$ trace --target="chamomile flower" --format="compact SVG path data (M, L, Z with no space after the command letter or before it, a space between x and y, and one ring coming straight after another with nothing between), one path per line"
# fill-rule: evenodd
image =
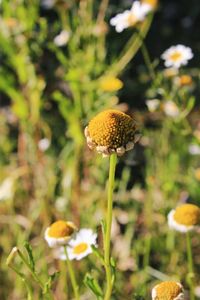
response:
M146 103L147 106L149 111L151 112L155 112L159 106L160 104L160 100L156 99L151 99L153 100L147 100Z
M200 146L197 144L190 144L188 148L189 153L192 155L200 155Z
M88 255L92 253L92 245L96 246L96 244L97 234L95 233L90 229L89 229L83 228L85 229L81 229L76 235L75 238L70 240L67 247L67 252L69 260L74 260L72 259L80 260ZM62 260L66 260L66 256L63 247L60 248L55 251L55 255L56 257Z
M14 195L14 178L10 177L7 177L4 181L0 183L0 201L12 199Z
M70 37L70 32L65 30L62 30L54 39L55 46L56 44L58 47L62 47L62 46L66 45Z
M173 101L170 100L163 103L163 110L166 115L170 117L174 118L178 116L179 116L180 112L178 107L177 106Z
M66 221L61 220L57 221L52 224L46 229L44 237L50 247L54 248L62 245L66 245L72 237L72 236L76 230L76 225L75 227L74 223L67 221Z
M114 25L117 32L121 32L125 29L129 27L135 26L138 22L140 22L144 20L147 14L150 10L150 8L148 4L144 4L139 1L134 1L132 6L130 10L127 10L117 15L110 20L110 23L113 27Z
M200 209L198 206L191 204L182 204L175 209L176 210L172 209L168 215L168 223L169 227L177 231L184 233L194 230L200 223Z
M161 56L162 59L166 61L164 63L166 67L172 67L177 69L181 67L183 65L187 65L188 61L193 58L193 54L191 48L187 47L183 45L179 44L180 45L173 46L166 50Z
M162 282L154 287L152 290L152 300L184 300L184 292L183 287L180 283L172 281L164 281L166 282Z
M127 151L133 149L134 145L138 140L138 136L136 133L136 123L131 117L124 113L117 110L107 110L100 113L91 120L85 130L85 134L87 141L87 143L90 149L96 149L97 152L103 154L103 156L107 156L115 153L119 156L123 155Z

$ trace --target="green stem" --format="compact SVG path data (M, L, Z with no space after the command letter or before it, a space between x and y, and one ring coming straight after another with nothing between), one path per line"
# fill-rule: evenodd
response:
M69 259L67 251L66 246L64 246L64 252L66 256L67 267L68 269L71 282L74 294L76 300L80 300L79 292L79 288L77 284L74 271L70 260Z
M33 277L38 284L39 284L43 291L44 287L44 285L37 274L33 271L28 262L20 250L18 248L17 252L20 257L25 265L26 265L30 272Z
M143 40L143 42L141 46L141 50L143 55L144 61L148 70L152 80L154 80L156 77L156 75L152 64L151 61L149 54L149 53L145 44Z
M117 155L113 153L110 157L109 181L108 186L108 201L107 205L106 226L106 230L104 244L104 259L105 263L106 279L106 291L105 295L104 300L109 300L111 296L113 284L112 274L110 262L110 249L111 233L112 217L113 199L113 195L115 176L115 172L117 160Z
M195 300L194 291L194 284L193 286L194 278L194 270L193 263L192 252L191 241L189 232L187 232L186 235L187 251L188 267L188 281L190 288L190 300Z
M117 61L111 67L109 73L110 74L115 76L121 73L126 66L131 60L135 55L141 46L143 42L143 40L147 34L151 24L153 16L153 14L150 14L140 27L139 34L138 36L138 33L134 33L133 35L127 43L122 53ZM143 37L141 40L141 36Z

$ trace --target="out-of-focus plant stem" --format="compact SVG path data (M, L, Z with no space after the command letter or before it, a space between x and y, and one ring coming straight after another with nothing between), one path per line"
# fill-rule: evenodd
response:
M189 232L187 232L186 235L187 251L188 267L188 283L190 287L190 300L195 300L194 291L194 284L193 286L194 278L194 271L193 262L192 253L191 240Z
M66 256L66 260L67 266L68 269L71 282L74 294L76 300L80 300L79 292L79 288L77 284L75 274L70 260L69 259L67 251L66 246L64 246L64 252Z
M116 76L122 72L126 66L131 60L135 55L140 48L143 42L143 40L146 36L150 28L151 23L153 18L153 14L150 14L140 27L139 34L138 36L138 33L134 33L130 39L127 43L124 49L117 62L114 63L111 67L109 71L109 74ZM141 35L144 38L142 39L141 40Z
M108 200L107 205L106 226L106 230L104 242L104 259L105 263L106 279L106 291L105 295L104 300L109 300L111 296L112 292L113 282L112 277L112 273L110 261L110 254L111 234L112 217L113 201L113 192L114 188L115 172L117 160L117 155L113 153L110 157L109 181L108 186Z

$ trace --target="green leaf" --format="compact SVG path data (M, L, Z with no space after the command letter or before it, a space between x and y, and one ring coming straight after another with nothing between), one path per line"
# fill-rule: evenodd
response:
M93 251L93 252L100 260L103 266L105 263L104 262L104 258L102 254L101 253L98 248L96 248L93 244L91 247Z
M97 299L103 299L103 292L99 284L96 279L94 279L88 272L85 276L84 280L84 284L96 295Z
M60 273L61 272L54 272L53 274L49 275L49 277L47 281L44 286L43 293L44 294L46 294L50 289L53 283L58 277Z
M24 244L24 246L26 249L28 256L28 261L31 268L35 273L35 263L33 255L32 247L31 246L28 242L27 240Z

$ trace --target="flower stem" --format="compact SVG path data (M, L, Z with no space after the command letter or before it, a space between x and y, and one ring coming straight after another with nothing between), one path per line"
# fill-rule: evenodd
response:
M116 75L120 74L131 60L135 55L140 48L143 42L143 40L146 36L150 28L151 22L152 22L153 14L150 14L142 24L139 31L139 35L136 33L135 32L127 43L122 53L118 59L111 67L109 73L116 76ZM141 40L141 35L144 38L142 39Z
M70 260L69 259L67 251L66 246L64 246L64 252L66 256L67 267L68 269L71 282L74 294L76 300L80 300L79 292L79 288L77 284L74 271Z
M111 296L113 284L112 273L110 262L110 250L111 232L112 218L113 198L114 183L115 177L115 172L117 160L117 155L113 153L110 157L109 181L108 186L108 200L107 205L106 226L106 230L104 244L104 259L105 263L106 279L106 291L105 295L104 300L109 300Z
M190 300L195 300L194 291L194 284L193 286L194 278L194 271L193 262L192 253L191 240L189 232L187 232L186 235L187 251L188 267L188 281L190 288Z

